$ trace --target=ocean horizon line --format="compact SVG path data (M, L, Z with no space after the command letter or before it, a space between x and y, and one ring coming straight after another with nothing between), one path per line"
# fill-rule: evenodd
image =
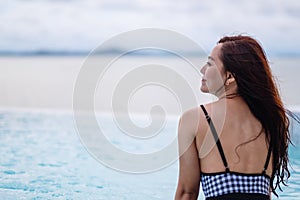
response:
M165 50L147 48L145 49L140 49L126 50L122 49L112 48L113 49L98 50L100 51L90 50L91 51L85 50L37 50L8 51L0 51L0 56L29 56L27 57L34 56L86 56L90 54L93 55L120 55L124 54L127 56L149 56L168 57L173 56L178 52L173 52ZM205 56L207 55L203 52L191 51L181 51L179 50L177 51L185 55L194 56Z
M109 49L97 52L85 50L79 51L81 50L37 50L29 51L25 50L19 51L9 51L11 50L6 51L0 50L0 57L44 57L42 56L51 57L56 57L56 56L60 57L87 56L91 54L94 55L104 55L102 56L117 55L124 54L124 50L123 52L122 49ZM141 50L143 51L138 50L140 51L132 51L134 52L128 51L125 56L140 57L146 56L152 57L150 56L159 57L174 57L175 54L171 52L158 50L146 51ZM300 52L277 52L273 53L269 53L266 55L274 57L293 58L300 58ZM192 56L199 56L203 57L208 56L204 53L202 53L190 51L191 52L181 52L185 55Z

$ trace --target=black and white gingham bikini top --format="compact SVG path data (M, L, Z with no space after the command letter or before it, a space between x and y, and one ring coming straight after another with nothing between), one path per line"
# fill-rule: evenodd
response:
M223 163L225 167L225 172L207 173L201 172L201 177L202 189L207 200L230 200L241 199L246 200L250 199L261 200L269 200L270 198L269 190L270 184L270 177L266 173L271 154L271 148L269 147L267 158L262 173L253 174L249 174L234 172L230 171L228 165L225 155L213 123L204 106L202 104L201 107L205 115L210 128L216 142L217 147L221 156Z

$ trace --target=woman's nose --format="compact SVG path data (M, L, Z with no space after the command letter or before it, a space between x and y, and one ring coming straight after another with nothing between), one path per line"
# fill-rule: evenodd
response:
M200 71L204 76L206 69L206 65L204 65L200 70Z

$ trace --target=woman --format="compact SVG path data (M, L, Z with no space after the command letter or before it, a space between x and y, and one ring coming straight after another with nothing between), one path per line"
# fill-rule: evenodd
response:
M223 37L212 51L201 71L203 75L201 91L205 93L210 93L218 97L218 101L189 110L184 113L180 120L178 131L180 162L179 179L175 199L197 199L201 181L203 191L207 199L250 199L261 200L270 199L272 191L276 195L275 189L282 183L286 185L286 180L290 175L288 167L288 147L290 140L288 115L293 115L285 110L274 81L264 51L257 41L250 37L240 36Z

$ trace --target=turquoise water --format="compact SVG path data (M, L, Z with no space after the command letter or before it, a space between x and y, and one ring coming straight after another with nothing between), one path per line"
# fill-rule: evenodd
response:
M88 153L80 142L75 129L73 117L70 113L59 113L0 111L0 199L96 199L101 199L105 200L116 199L173 199L174 193L176 188L178 172L178 161L156 172L144 174L131 174L119 172L106 167L99 163ZM292 137L296 144L290 150L292 169L292 174L288 187L284 187L284 192L280 194L280 199L298 199L300 196L300 157L299 126L294 126L296 134ZM174 128L178 122L174 120ZM203 199L202 193L198 199Z

